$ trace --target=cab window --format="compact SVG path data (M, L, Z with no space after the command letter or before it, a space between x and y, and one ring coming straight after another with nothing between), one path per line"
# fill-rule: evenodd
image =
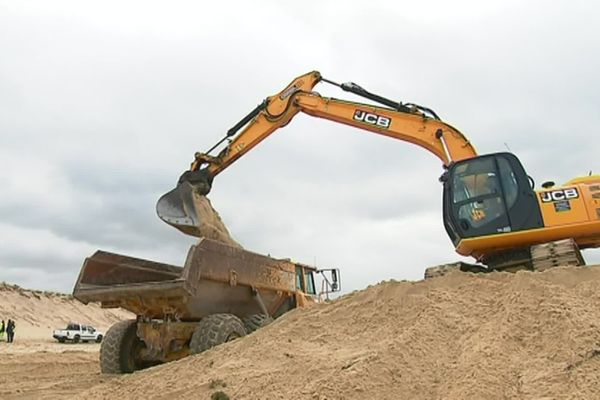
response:
M312 271L306 271L305 274L305 280L307 288L306 293L308 294L315 295L316 293L314 279L314 275Z
M300 266L296 266L295 268L296 282L296 289L305 292L303 277L303 268Z
M497 180L492 159L479 160L458 167L454 177L453 183L454 189L453 191L454 195L453 201L455 204L484 195L498 193L500 189Z
M498 163L502 185L504 192L506 204L507 208L511 208L515 203L517 199L518 193L518 186L517 179L514 172L509 163L505 158L498 158Z
M453 203L458 206L458 218L464 221L468 221L469 225L474 228L478 228L506 215L506 210L503 199L502 188L493 157L484 159L475 160L458 167L453 179ZM514 204L515 195L512 200Z

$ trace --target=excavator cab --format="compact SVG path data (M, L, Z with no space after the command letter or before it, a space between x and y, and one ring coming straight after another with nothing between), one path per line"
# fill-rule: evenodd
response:
M455 246L463 239L506 233L542 227L543 223L541 213L531 181L517 157L513 154L504 152L475 157L453 163L441 179L444 185L443 199L444 225Z

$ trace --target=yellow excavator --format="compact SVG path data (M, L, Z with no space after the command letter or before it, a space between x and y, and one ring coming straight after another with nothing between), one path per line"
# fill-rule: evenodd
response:
M433 153L442 161L444 171L440 178L443 188L443 218L444 226L458 253L475 258L483 270L506 269L538 269L542 263L555 263L566 262L578 265L584 264L579 249L600 247L600 175L577 177L560 186L546 181L538 191L515 155L507 152L478 155L470 141L457 129L442 121L432 109L415 104L397 102L370 92L352 82L340 84L322 77L319 72L313 71L295 79L282 91L266 99L226 133L222 139L205 153L196 153L190 169L181 175L176 188L160 198L157 204L157 214L162 220L189 235L201 237L199 216L194 205L194 197L208 194L216 176L278 129L285 126L300 112L415 144ZM381 105L366 104L321 96L312 89L320 82L330 83L346 91L370 100ZM216 156L210 154L224 144Z

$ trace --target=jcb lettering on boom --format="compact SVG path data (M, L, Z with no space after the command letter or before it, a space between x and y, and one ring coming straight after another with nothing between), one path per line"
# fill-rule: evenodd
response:
M384 128L389 128L391 123L391 119L390 118L361 110L355 110L354 114L353 119L358 121Z
M544 203L559 201L574 199L580 197L576 188L567 188L569 189L554 190L540 193L541 201Z

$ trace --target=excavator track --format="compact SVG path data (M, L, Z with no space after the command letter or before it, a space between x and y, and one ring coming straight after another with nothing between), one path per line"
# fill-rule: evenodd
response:
M538 271L542 271L559 266L582 266L586 264L581 253L575 241L571 239L563 240L537 245L531 247L531 257L533 265L533 270Z
M486 265L474 264L459 262L446 264L430 267L425 270L424 278L427 279L446 275L452 271L457 271L477 273L483 273L495 271L514 272L523 270L536 271L544 271L551 268L561 266L581 266L585 265L585 261L577 245L573 239L566 239L532 246L525 249L514 250L510 252L500 254L492 258L485 260Z
M481 265L473 264L462 262L456 262L454 263L443 264L431 267L426 268L424 275L424 279L428 279L443 276L448 274L454 271L469 272L476 273L481 273L488 272L488 270L485 266Z

